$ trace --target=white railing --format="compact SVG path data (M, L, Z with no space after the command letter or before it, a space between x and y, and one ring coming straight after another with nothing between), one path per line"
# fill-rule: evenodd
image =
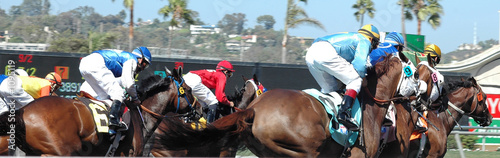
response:
M491 130L500 130L500 127L489 127L469 126L461 126L461 129L459 126L455 126L454 130L449 134L453 134L455 137L456 143L460 153L461 158L465 158L465 156L463 150L462 143L460 139L459 135L483 135L482 142L482 151L485 151L485 143L486 135L493 136L500 136L500 132L476 132L462 131L457 131L460 130L466 129L464 130L472 129Z

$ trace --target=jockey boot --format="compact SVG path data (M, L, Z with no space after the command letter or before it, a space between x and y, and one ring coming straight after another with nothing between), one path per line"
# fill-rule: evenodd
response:
M120 118L120 111L122 102L119 100L114 100L111 106L111 108L109 116L110 120L109 121L109 133L112 134L116 133L116 132L120 127L121 129Z
M353 131L358 130L358 127L354 121L351 117L351 109L354 103L354 98L356 97L357 93L357 92L351 89L348 89L345 94L343 99L337 116L337 120L341 123L349 130Z
M217 110L217 104L212 104L214 105L210 105L209 108L208 112L207 113L207 122L210 123L214 122L216 120Z

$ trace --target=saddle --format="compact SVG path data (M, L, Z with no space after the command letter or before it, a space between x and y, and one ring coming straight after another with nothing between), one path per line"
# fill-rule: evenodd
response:
M342 99L341 95L335 92L329 94L325 94L321 92L316 89L307 89L302 91L306 93L317 99L324 107L330 118L329 129L331 136L336 142L345 146L353 146L359 134L359 131L349 131L346 127L339 123L336 117L338 113ZM357 124L361 124L362 118L362 111L358 99L356 99L354 104L351 110L351 116L355 119Z
M109 131L109 126L108 128L109 122L109 105L108 105L104 102L96 99L89 94L83 91L81 91L79 95L78 93L76 98L73 99L81 101L87 108L88 108L91 113L94 120L94 122L96 126L96 131L99 133L108 133ZM130 116L128 112L126 105L125 108L124 113L122 117L122 121L127 125L127 128L130 124Z

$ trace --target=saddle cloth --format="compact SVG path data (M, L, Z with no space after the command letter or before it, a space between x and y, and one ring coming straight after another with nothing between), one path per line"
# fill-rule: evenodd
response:
M109 128L108 125L109 121L108 123L109 117L108 119L109 111L108 106L106 105L102 102L83 97L77 97L77 99L83 102L89 110L91 113L94 120L96 127L96 131L97 129L98 133L108 133Z
M338 93L330 93L330 95L325 94L321 92L316 89L306 89L302 91L312 96L318 100L324 107L326 111L331 116L329 123L329 127L332 138L338 143L345 146L345 145L352 146L355 142L359 134L357 131L349 132L345 126L339 123L336 118L340 104L341 104L342 98ZM357 98L356 98L355 102L351 110L351 115L355 119L357 124L360 125L362 118L362 111L360 107L360 104ZM331 124L335 123L336 125ZM338 129L337 127L338 124Z

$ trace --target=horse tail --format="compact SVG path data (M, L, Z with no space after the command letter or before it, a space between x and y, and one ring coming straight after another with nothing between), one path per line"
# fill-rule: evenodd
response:
M10 124L8 120L9 120L9 115L8 117L9 112L7 111L8 112L3 112L0 116L0 135L7 135L8 129L10 129L10 125L8 124Z
M184 150L190 148L200 147L209 144L214 144L218 143L220 139L229 134L231 135L238 134L244 131L248 128L249 122L253 122L254 113L253 109L237 112L226 116L208 125L206 129L200 130L194 130L190 125L183 122L181 120L168 118L163 119L159 127L160 132L156 133L154 141L154 148L159 148L171 150Z
M24 135L25 133L25 126L24 121L22 117L24 112L24 110L20 109L21 110L16 110L15 113L10 113L10 111L5 112L0 115L0 136L9 135L9 134ZM15 128L10 128L13 127Z

